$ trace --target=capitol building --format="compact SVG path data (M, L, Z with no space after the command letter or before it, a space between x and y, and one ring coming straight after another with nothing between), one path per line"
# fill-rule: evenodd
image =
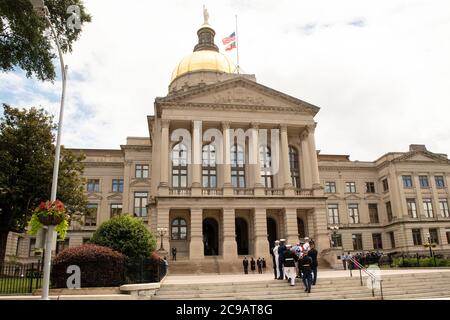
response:
M302 237L313 238L323 262L338 267L338 257L345 251L428 252L424 245L429 241L436 244L433 250L450 252L450 161L446 155L432 152L423 145L412 144L403 150L385 153L373 161L351 161L349 155L323 154L316 149L315 131L320 129L314 119L320 107L258 83L254 74L239 74L234 63L220 52L214 41L215 30L206 22L197 30L198 41L193 50L175 66L166 96L155 98L153 115L147 116L149 137L128 137L126 144L116 149L71 149L86 154L84 176L91 215L84 217L83 224L72 224L65 241L58 244L58 251L68 246L76 246L88 241L98 226L117 214L130 213L143 219L158 240L157 249L162 247L167 251L175 247L181 260L204 261L211 255L218 261L236 261L244 256L263 257L270 261L270 248L276 239L285 238L288 243L296 243ZM10 233L7 254L27 261L35 258L32 252L35 241L32 237Z

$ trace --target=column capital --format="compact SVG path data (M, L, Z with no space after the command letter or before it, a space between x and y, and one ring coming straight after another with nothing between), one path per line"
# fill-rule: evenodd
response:
M307 125L306 127L306 131L309 133L310 133L314 134L316 126L317 126L317 123L315 123L311 125Z
M259 129L260 123L258 122L251 122L251 128L255 129Z
M307 139L309 135L309 132L306 126L305 128L300 134L300 138L301 140L305 140Z
M161 119L161 124L162 128L169 128L170 122L170 120L166 119Z
M230 127L230 122L228 121L223 121L221 122L222 128L223 130L231 128Z
M283 132L287 132L287 124L280 124L279 127L282 133Z
M191 120L191 125L193 129L196 128L200 128L202 123L202 121L200 120Z

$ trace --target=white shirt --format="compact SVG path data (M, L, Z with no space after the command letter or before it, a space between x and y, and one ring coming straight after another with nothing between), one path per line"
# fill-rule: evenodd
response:
M303 246L304 251L309 251L310 248L310 244L307 242L305 242Z
M279 253L278 255L278 251L279 245L278 245L273 248L273 252L276 258L277 256L278 258Z

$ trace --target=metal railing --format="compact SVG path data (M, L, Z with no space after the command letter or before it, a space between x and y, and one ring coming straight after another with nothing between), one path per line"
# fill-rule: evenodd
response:
M355 266L359 270L360 282L361 286L363 286L362 272L363 272L369 276L371 280L371 284L372 296L375 297L375 285L378 281L380 285L380 292L381 300L383 300L383 296L382 279L377 279L377 278L373 273L369 271L362 265L353 257L349 258L349 259L353 266L354 267L349 267L350 275L352 278L352 271Z
M0 295L7 294L31 294L34 290L42 287L42 272L43 270L42 265L39 261L38 263L22 264L14 264L6 263L0 266Z

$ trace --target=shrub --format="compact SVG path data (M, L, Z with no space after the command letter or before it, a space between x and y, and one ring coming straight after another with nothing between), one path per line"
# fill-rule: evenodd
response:
M68 266L73 265L79 266L81 271L81 287L105 287L118 286L124 283L124 266L126 258L124 255L109 248L91 244L84 245L65 249L54 258L52 267L51 280L52 286L56 288L62 288L67 287L66 281L70 275L66 273Z
M144 258L149 257L156 247L156 242L155 238L148 230L141 219L133 217L129 215L120 215L113 218L101 225L94 234L91 240L91 243L109 247L125 255L130 258Z

